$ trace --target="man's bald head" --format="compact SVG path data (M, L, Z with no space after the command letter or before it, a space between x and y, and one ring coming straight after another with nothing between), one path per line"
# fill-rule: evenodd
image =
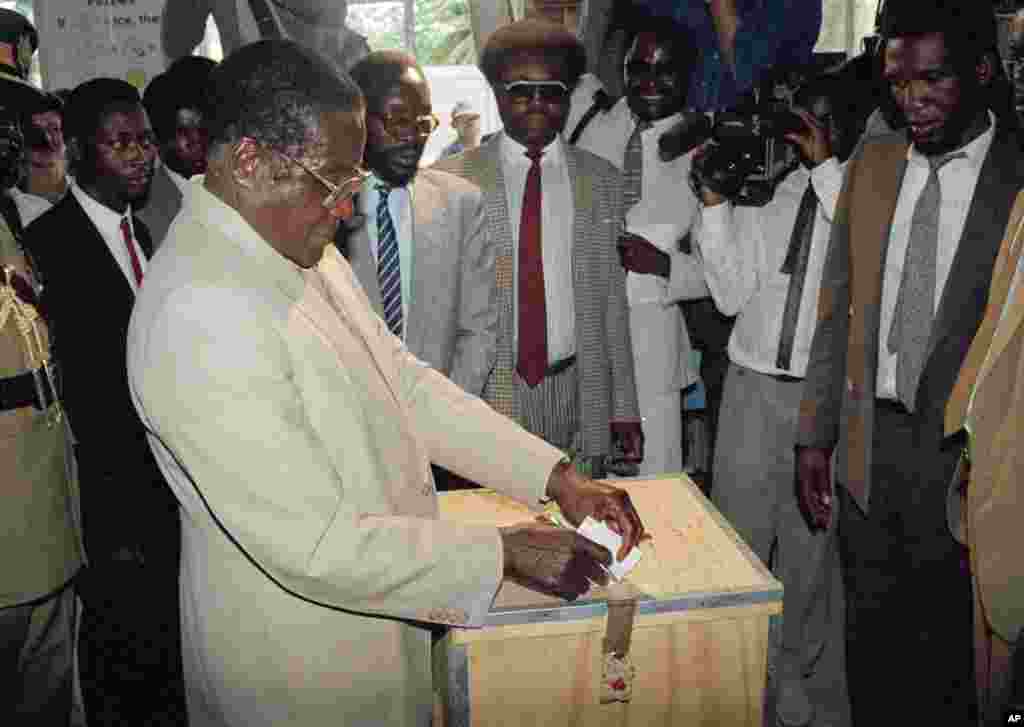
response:
M425 82L426 76L413 55L397 50L385 50L372 52L353 66L349 74L360 88L367 102L369 108L374 108L375 101L379 101L382 97L412 75L417 75Z
M430 133L436 125L436 119L433 115L429 88L425 74L412 55L403 52L390 50L373 52L353 66L351 75L362 91L367 103L367 140L364 159L366 165L381 179L393 186L403 186L409 183L416 174Z

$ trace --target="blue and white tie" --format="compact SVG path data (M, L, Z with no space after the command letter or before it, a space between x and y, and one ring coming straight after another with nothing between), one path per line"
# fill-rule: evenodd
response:
M383 307L383 317L392 333L399 337L403 337L403 319L400 263L397 236L388 205L388 199L391 188L380 183L377 187L379 195L377 210L378 240L378 278Z

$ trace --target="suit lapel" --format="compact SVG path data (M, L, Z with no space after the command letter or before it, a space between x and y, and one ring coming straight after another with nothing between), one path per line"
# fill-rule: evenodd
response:
M978 378L979 383L991 370L995 362L1004 351L1018 328L1024 323L1024 283L1018 283L1012 299L1007 301L1005 312L1001 310L997 313L995 332L989 352L980 370ZM1017 268L1021 256L1022 242L1021 237L1016 237L1016 244L1011 250L1011 257L1003 278L1003 290L1002 297L1005 301L1008 290Z
M144 222L138 217L133 214L132 223L136 241L145 256L147 261L152 257L153 251L153 242L148 228Z
M80 273L90 270L101 279L92 282L99 285L101 289L110 291L119 290L130 308L134 303L134 292L131 285L99 230L74 196L69 193L60 204L66 204L71 219L67 229L74 230L89 230L93 241L91 245L80 248Z
M994 348L994 336L1003 317L1004 305L1014 305L1018 308L1022 307L1019 302L1006 300L1024 241L1024 193L1018 195L995 266L985 314L961 368L959 375L946 407L945 422L945 435L953 434L963 426L971 393L982 374L982 368L986 361L994 359L989 353L990 346ZM1010 308L1006 313L1007 324L1015 312Z
M495 280L500 303L500 329L496 349L496 362L493 375L487 386L486 397L490 404L500 413L519 421L519 405L514 393L513 371L515 367L514 332L515 311L514 242L512 236L507 194L500 155L502 133L498 133L486 144L465 153L466 168L472 169L478 185L484 191L487 222L496 247Z
M849 375L863 391L873 390L872 372L877 370L879 328L883 274L891 235L891 226L905 172L907 143L896 138L865 147L874 156L864 159L850 208L856 212L849 218L850 234L851 345L849 352ZM864 375L868 380L857 382L856 377Z
M578 252L578 247L588 244L587 232L590 227L588 216L593 214L593 193L590 176L580 173L578 158L574 148L566 145L562 147L566 157L568 173L572 190L574 209L572 243L572 262L574 290L575 325L577 331L583 331L586 309L586 287L584 260L588 257Z
M983 163L969 210L937 312L929 344L929 358L942 338L950 334L953 326L966 308L974 306L978 286L987 291L990 279L978 280L978 272L991 263L993 246L990 241L1000 240L1005 230L1004 223L1009 217L1011 206L1019 187L1016 169L1019 157L1015 149L1007 148L1012 142L997 129L995 137ZM964 284L973 280L977 285Z
M850 285L849 338L846 369L849 380L846 396L854 399L851 414L845 421L847 443L846 488L866 512L870 491L870 461L874 421L875 378L877 371L882 282L892 223L906 166L907 143L900 136L867 145L863 157L855 167L856 178L851 189L848 245ZM844 311L835 311L834 315L844 315Z
M427 335L437 330L434 317L437 313L430 304L433 293L431 289L438 279L435 273L437 266L442 264L442 258L447 258L443 246L451 244L459 244L462 240L437 239L437 232L448 232L447 207L439 197L439 191L434 184L420 173L409 187L412 217L412 266L406 339L408 348L416 353L423 350L422 342Z
M362 225L355 229L350 231L347 239L348 257L351 266L366 293L375 312L379 315L383 316L383 306L379 287L377 267L370 249L370 242L368 226L377 224L375 219L368 215Z

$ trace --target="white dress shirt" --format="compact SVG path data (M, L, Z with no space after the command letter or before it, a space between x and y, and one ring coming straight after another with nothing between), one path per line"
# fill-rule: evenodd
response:
M843 168L833 157L810 170L800 166L787 175L777 187L772 199L764 207L734 206L728 202L704 209L698 243L708 284L718 308L726 315L738 315L728 345L729 359L736 364L764 374L804 377L817 320L817 302L831 230L831 222L842 184ZM799 308L790 369L781 371L776 365L782 322L791 276L781 272L802 198L808 184L813 184L818 202L805 281Z
M929 161L912 146L908 149L907 164L892 223L883 276L879 341L879 358L876 385L876 397L897 400L896 381L897 355L889 349L888 341L899 291L915 205L926 184L929 173ZM994 138L995 118L990 112L990 128L958 151L965 153L966 157L951 160L938 170L941 199L936 266L934 307L938 308L960 240L981 168Z
M16 187L8 189L8 194L15 202L23 227L27 227L32 222L52 207L54 203L45 197L25 192ZM65 178L69 189L73 182L73 178L69 175Z
M561 138L557 136L543 151L541 162L541 232L547 323L547 345L549 364L554 364L576 353L574 286L572 268L574 198ZM505 134L501 135L501 157L514 250L513 259L516 281L518 281L518 259L519 229L524 189L531 160L525 156L526 148ZM518 301L515 302L515 330L518 334ZM515 283L514 296L518 296L518 282Z
M413 241L413 220L411 187L392 187L388 197L388 207L395 230L398 244L403 316L403 320L408 320L410 298L412 289ZM381 197L376 185L385 183L378 177L372 174L364 183L359 196L359 212L365 216L365 222L372 258L376 262L378 258L379 235L377 213L377 206ZM408 326L403 326L403 338L408 330Z
M656 275L627 274L627 295L631 306L652 302L665 304L708 296L708 291L699 261L679 250L678 242L699 223L700 205L689 183L693 153L688 153L666 163L659 158L658 143L660 136L683 117L678 113L656 121L641 134L642 162L641 201L626 212L626 231L645 238L671 257L671 273L668 281ZM638 121L623 98L608 112L593 119L579 139L577 146L606 159L620 170L624 169L626 148Z
M138 294L138 288L130 256L121 229L122 220L127 216L132 232L132 244L144 275L148 262L145 254L138 244L134 229L130 205L124 214L119 213L98 202L85 192L75 183L71 188L71 192L101 235L122 272L129 283L134 293Z

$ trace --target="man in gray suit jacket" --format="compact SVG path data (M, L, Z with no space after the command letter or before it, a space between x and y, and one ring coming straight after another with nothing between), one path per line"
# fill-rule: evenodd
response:
M367 107L367 142L363 159L371 174L365 181L355 203L366 223L346 232L343 248L374 309L414 354L473 395L480 395L494 363L498 320L494 273L495 247L487 235L480 189L453 174L417 168L427 140L436 125L426 78L413 56L399 51L372 52L350 71L365 96Z
M137 213L150 231L155 251L162 244L171 223L181 208L184 186L192 176L204 174L206 170L207 140L204 93L209 74L216 64L206 58L190 57L174 64L171 69L155 78L147 87L143 97L143 103L157 139L161 163L155 171L147 201Z
M613 166L599 157L564 144L559 136L568 113L570 95L586 64L577 38L557 25L529 18L502 27L489 38L481 58L481 69L495 92L504 130L480 147L442 161L437 167L467 178L483 190L488 230L497 245L496 273L500 319L496 362L482 395L494 407L558 447L572 451L598 474L609 456L629 463L643 459L643 437L638 409L624 273L615 246L623 220L621 176Z
M998 124L984 101L993 69L986 52L996 44L991 6L960 0L887 5L885 76L908 130L867 139L849 165L836 212L819 301L819 319L808 366L797 434L800 499L814 527L826 525L836 510L847 591L848 676L854 724L968 724L973 713L971 590L963 551L946 530L945 493L961 450L957 443L943 440L944 408L981 320L997 251L1016 194L1024 180L1018 141ZM830 496L829 463L834 448L838 504Z

